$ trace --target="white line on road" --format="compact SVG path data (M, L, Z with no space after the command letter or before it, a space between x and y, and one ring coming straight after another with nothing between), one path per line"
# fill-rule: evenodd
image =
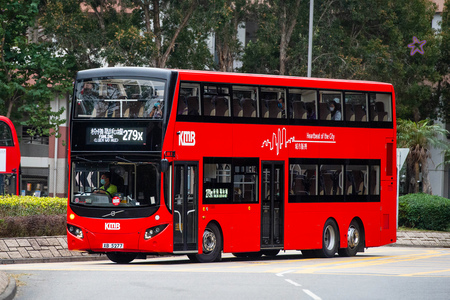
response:
M301 286L301 284L299 284L289 279L285 279L286 281L294 285L295 286Z
M322 299L309 290L305 289L303 289L303 291L315 300L320 300Z
M276 274L276 276L283 277L284 274L290 273L296 271L294 270L286 270L288 271L281 272Z

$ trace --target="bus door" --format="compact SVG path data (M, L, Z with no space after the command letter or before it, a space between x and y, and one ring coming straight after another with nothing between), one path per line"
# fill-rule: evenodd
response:
M176 162L174 170L174 202L173 206L174 242L174 252L198 252L197 242L198 222L197 224L198 204L198 162Z
M283 232L283 223L284 213L283 209L284 201L284 166L283 162L262 162L261 195L262 202L261 223L261 249L282 248L284 243Z

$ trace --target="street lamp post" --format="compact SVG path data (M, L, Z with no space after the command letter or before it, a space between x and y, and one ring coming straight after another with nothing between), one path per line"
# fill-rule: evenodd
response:
M308 65L307 76L310 77L311 77L312 60L312 53L313 33L313 18L314 4L314 0L310 0L310 7L309 26L309 33L308 52Z

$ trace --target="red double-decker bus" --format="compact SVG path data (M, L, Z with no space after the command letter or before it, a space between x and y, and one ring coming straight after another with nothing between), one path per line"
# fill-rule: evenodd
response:
M396 136L394 90L392 85L385 83L196 71L143 68L103 68L79 72L76 79L70 126L70 193L68 209L68 249L107 254L112 261L125 263L152 253L187 254L192 261L208 262L220 260L223 251L239 256L277 255L280 250L301 250L304 256L332 257L337 253L348 257L367 248L396 242L396 189L395 154Z
M20 163L21 157L19 144L15 128L10 119L4 116L0 116L0 196L11 195L19 195L19 181Z

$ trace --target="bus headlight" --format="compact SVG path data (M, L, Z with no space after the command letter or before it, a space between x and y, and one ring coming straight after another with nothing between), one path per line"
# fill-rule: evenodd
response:
M162 224L164 225L160 225L149 228L145 231L144 239L147 240L155 236L165 229L168 225L169 224Z
M84 237L83 232L80 228L73 225L67 224L67 228L70 233L76 237L80 239L83 239Z

